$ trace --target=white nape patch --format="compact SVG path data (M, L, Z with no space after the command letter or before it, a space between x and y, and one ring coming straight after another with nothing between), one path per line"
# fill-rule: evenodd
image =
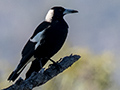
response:
M45 21L50 22L52 21L52 18L54 14L54 10L50 9L47 14L45 18Z
M41 35L43 34L44 30L42 31L37 34L36 33L36 37L35 35L32 39L29 40L32 42L36 42L35 49L35 51L40 44L40 41L42 37Z

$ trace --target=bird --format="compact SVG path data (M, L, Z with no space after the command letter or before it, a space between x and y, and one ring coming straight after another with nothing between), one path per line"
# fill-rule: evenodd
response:
M68 33L68 29L69 27L67 23L66 22L63 17L67 14L74 13L78 13L78 11L76 10L63 8L62 6L54 6L49 10L45 17L45 20L41 22L41 23L35 30L33 34L25 45L21 53L22 58L17 66L17 67L9 76L7 80L9 81L13 81L14 82L23 70L27 65L28 63L32 62L32 63L29 69L26 74L26 78L24 79L28 79L34 71L35 72L39 72L43 66L47 63L48 60L51 60L51 57L57 53L60 50L64 43L66 39Z

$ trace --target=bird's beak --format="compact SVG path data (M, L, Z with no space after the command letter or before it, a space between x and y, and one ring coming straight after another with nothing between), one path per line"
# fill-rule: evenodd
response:
M78 13L78 11L76 10L69 9L65 9L65 11L63 13L64 15L72 13Z

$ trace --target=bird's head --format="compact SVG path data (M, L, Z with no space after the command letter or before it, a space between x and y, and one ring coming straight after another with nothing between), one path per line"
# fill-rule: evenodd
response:
M50 9L47 14L45 18L45 20L48 22L50 22L54 19L59 19L63 18L64 15L72 13L78 13L78 11L77 10L67 9L66 9L62 7L54 7Z

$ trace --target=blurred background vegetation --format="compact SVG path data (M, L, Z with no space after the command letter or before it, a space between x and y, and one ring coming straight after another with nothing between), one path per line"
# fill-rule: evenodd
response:
M110 52L105 52L98 55L96 55L89 50L89 49L77 47L72 47L67 44L62 48L62 50L55 55L52 59L56 60L60 60L58 59L67 55L70 55L71 53L81 55L81 59L76 62L69 68L62 73L57 76L51 80L49 81L45 84L39 87L37 87L33 90L116 90L115 84L113 79L112 78L112 74L115 67L113 63L114 59L114 55ZM12 83L7 82L6 79L10 73L7 72L11 72L14 68L15 67L9 68L10 67L11 67L9 63L8 62L3 60L0 64L1 64L0 67L0 88L4 88ZM52 63L49 61L46 65L45 67L47 68L48 64ZM24 77L24 74L20 76ZM3 68L5 64L5 66L7 67ZM24 72L25 73L26 69Z

